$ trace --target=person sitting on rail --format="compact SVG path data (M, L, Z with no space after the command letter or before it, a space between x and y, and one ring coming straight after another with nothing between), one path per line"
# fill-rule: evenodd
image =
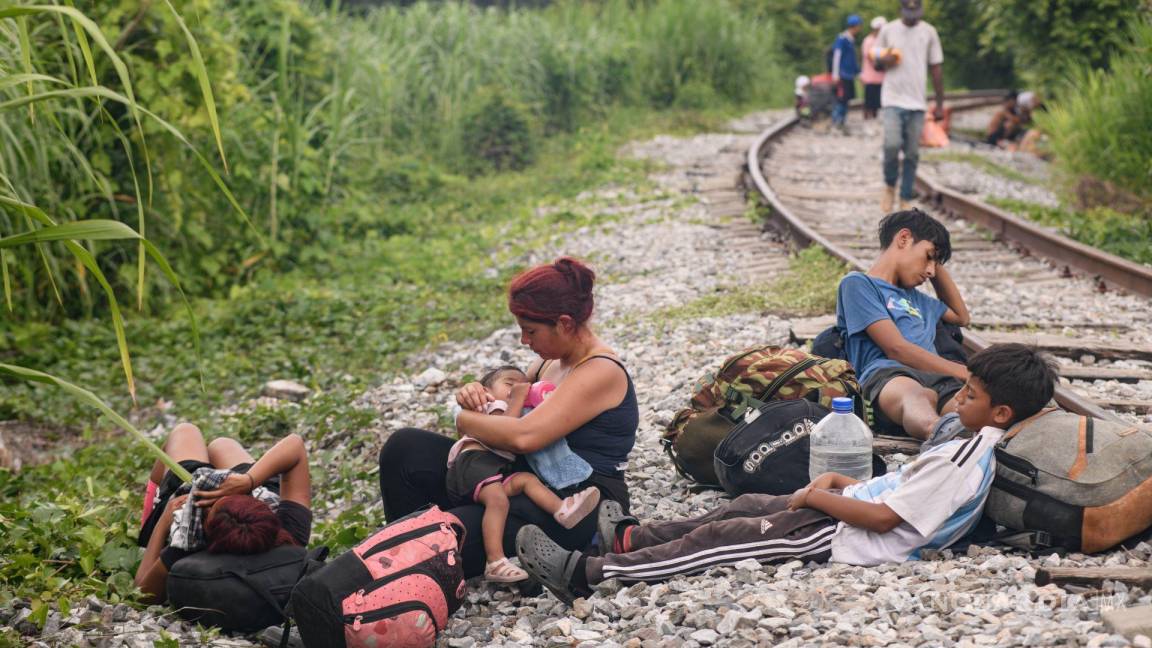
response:
M997 146L1014 142L1023 133L1023 118L1018 103L1017 90L1010 90L1004 98L1001 108L993 115L987 128L985 142L990 145Z
M916 439L927 440L941 414L955 410L955 398L969 374L964 365L939 356L934 346L939 321L966 327L971 317L960 293L944 265L951 256L950 236L943 224L918 209L889 213L879 224L880 255L866 273L852 272L843 278L838 287L836 325L844 342L844 353L858 375L864 396L871 404L881 428L894 424ZM931 282L937 298L915 289L926 280Z
M1038 412L1052 396L1056 378L1055 364L1030 347L1018 344L993 345L968 359L969 377L959 396L959 416L966 428L978 431L975 437L950 441L924 452L898 470L862 482L837 473L824 473L790 496L745 494L698 518L642 524L624 513L616 502L602 503L598 517L599 557L559 548L539 527L526 526L517 534L516 545L522 566L564 602L592 594L590 587L608 579L654 582L719 566L729 566L749 558L768 564L799 559L867 566L918 559L922 549L945 549L963 537L979 522L996 470L995 448L1009 426Z

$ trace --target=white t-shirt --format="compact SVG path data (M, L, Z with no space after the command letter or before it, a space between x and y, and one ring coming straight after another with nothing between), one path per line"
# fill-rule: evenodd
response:
M905 521L887 533L878 533L840 522L832 542L830 561L867 566L919 558L919 551L924 548L943 549L960 539L978 522L995 473L994 447L1004 434L1004 430L987 426L971 439L954 440L931 449L898 470L845 488L842 495L864 501L886 504Z
M897 107L909 110L926 110L926 79L928 66L943 63L943 54L941 45L936 29L926 22L921 21L911 28L899 20L895 20L883 26L877 38L876 47L881 48L895 47L901 51L901 62L896 66L885 71L881 92L881 106L886 107Z

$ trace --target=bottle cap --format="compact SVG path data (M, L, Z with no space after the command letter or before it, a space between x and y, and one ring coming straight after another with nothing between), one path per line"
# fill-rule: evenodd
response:
M832 400L833 411L839 413L853 413L853 397L837 397Z

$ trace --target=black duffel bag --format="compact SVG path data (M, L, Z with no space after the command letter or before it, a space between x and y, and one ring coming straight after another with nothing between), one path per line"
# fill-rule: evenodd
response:
M175 562L167 578L167 592L169 603L184 620L229 631L249 633L285 623L284 609L296 584L305 574L321 565L328 553L328 548L322 546L310 551L303 547L292 545L281 545L261 554L239 555L199 551Z
M829 410L821 405L803 399L761 403L748 399L750 403L743 416L717 448L714 455L714 467L720 484L730 496L748 493L788 495L810 483L809 472L810 434L813 426L828 414ZM873 453L873 476L886 473L886 466L882 458Z

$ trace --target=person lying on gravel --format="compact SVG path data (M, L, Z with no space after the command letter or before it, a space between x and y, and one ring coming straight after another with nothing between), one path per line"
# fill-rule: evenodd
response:
M509 583L527 580L528 574L508 561L503 548L504 529L509 507L509 497L523 493L536 505L553 516L563 528L570 529L594 510L599 502L600 492L592 485L561 500L535 473L513 470L514 454L489 448L476 439L464 435L451 449L448 454L446 485L449 496L458 504L478 503L483 506L482 532L487 561L484 573L486 581ZM513 366L504 366L489 372L479 381L491 399L483 408L486 414L519 417L523 410L530 410L540 405L554 386L546 381L531 383L524 372ZM560 489L582 482L592 474L591 465L572 452L563 438L546 448L527 456L530 464L552 487Z
M971 317L960 293L944 265L951 256L950 236L945 226L922 211L916 209L891 213L880 220L879 239L882 252L866 273L850 272L839 284L837 300L837 326L844 341L845 354L858 375L864 396L878 413L882 428L889 421L917 439L926 440L942 414L955 409L955 399L968 375L964 365L939 357L934 346L938 323L942 321L959 326L967 326ZM930 280L937 296L933 297L915 288Z
M541 357L527 371L533 382L549 381L557 388L526 417L488 416L482 413L493 398L478 382L464 385L455 396L463 410L456 419L457 431L493 449L519 455L537 452L564 438L572 451L592 467L592 475L558 494L563 497L595 486L602 500L614 500L627 512L630 500L623 473L635 441L639 415L633 381L613 350L600 341L592 329L594 271L579 261L567 257L529 269L512 280L508 292L508 305L521 330L521 341ZM450 436L409 428L394 431L380 451L380 486L386 520L393 521L431 503L455 514L468 530L460 551L465 574L468 578L482 574L486 564L482 530L483 507L474 503L459 505L451 498L446 487L447 459L454 442ZM595 517L590 515L568 530L523 494L510 497L503 538L505 556L514 550L515 535L524 524L535 524L564 547L581 548L589 545L595 532ZM534 472L527 461L519 456L513 466L518 470Z
M517 535L516 546L522 566L559 598L570 603L577 597L591 595L591 587L607 579L654 582L751 559L764 563L779 563L797 559L868 566L917 559L922 549L944 549L966 535L978 522L996 470L995 446L1010 425L1038 412L1052 396L1057 375L1053 364L1030 347L1014 344L991 346L968 361L971 374L959 396L958 415L967 428L980 431L971 439L953 440L925 452L896 471L863 482L835 473L825 473L790 496L747 494L697 518L641 524L613 502L602 503L598 517L600 556L586 556L578 551L565 551L534 526L525 526Z
M145 551L135 577L135 583L151 602L165 602L168 573L176 562L198 551L246 555L262 553L284 544L307 545L312 523L310 481L306 449L300 436L292 434L279 441L257 461L234 439L218 438L207 444L198 428L187 422L173 428L163 449L198 479L205 476L217 484L210 490L187 492L188 486L157 461L151 472L138 541ZM173 539L173 518L182 516L202 521L202 532L191 520ZM214 475L212 469L228 469L228 474ZM185 505L192 496L192 506Z

